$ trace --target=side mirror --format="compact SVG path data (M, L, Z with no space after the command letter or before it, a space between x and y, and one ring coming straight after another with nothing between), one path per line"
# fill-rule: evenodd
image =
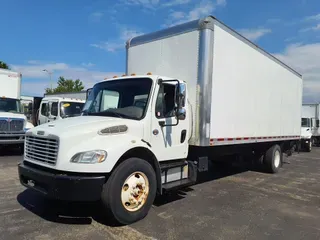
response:
M186 112L185 108L181 108L177 110L177 118L180 120L185 120L186 116Z
M86 90L86 98L87 100L89 96L92 91L92 88L90 88Z
M180 83L177 85L176 92L176 104L178 108L179 109L180 109L184 107L185 107L186 91L186 84L184 83Z
M180 83L177 85L176 94L176 102L177 108L176 115L179 121L180 120L184 120L186 117L186 111L184 107L185 107L186 91L186 84L184 83Z

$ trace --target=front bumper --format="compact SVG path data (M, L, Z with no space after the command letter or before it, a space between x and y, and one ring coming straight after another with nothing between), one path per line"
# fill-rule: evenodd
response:
M44 195L49 198L53 199L71 201L95 201L100 199L101 194L103 186L107 177L100 175L78 174L58 171L49 169L25 162L23 162L18 165L19 178L22 185L26 187L34 190Z
M25 133L0 133L0 144L23 144L25 139Z

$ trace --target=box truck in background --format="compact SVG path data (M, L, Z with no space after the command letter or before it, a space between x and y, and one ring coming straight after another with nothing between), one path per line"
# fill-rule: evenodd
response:
M301 142L304 147L309 151L311 151L312 144L313 145L319 145L320 143L320 130L319 126L320 112L320 104L303 104L302 108L301 127Z
M50 198L74 201L101 201L101 214L110 213L120 223L127 224L140 220L146 216L157 194L196 183L198 173L209 170L209 161L236 156L256 161L269 172L276 173L282 166L284 154L290 155L299 143L300 138L302 95L302 76L294 70L261 49L213 17L204 18L145 35L135 37L127 42L127 57L126 76L113 78L94 85L84 107L82 116L41 125L29 130L26 139L26 146L38 152L26 150L23 161L18 167L21 184L41 193ZM47 148L41 148L41 144L46 144ZM117 104L109 104L117 100Z
M84 106L85 100L67 97L49 96L42 98L38 114L38 125L53 121L71 117L79 116L81 115L83 106Z
M24 139L25 135L25 131L33 127L33 124L27 121L27 119L23 112L20 100L21 94L21 73L16 72L9 70L4 69L0 69L0 146L12 144L20 145L20 149L23 150Z

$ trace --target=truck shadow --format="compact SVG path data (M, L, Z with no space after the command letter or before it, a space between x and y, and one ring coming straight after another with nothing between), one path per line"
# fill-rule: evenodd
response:
M120 226L107 216L102 218L102 215L99 203L96 202L92 203L72 202L52 201L45 198L29 189L26 189L17 196L17 200L19 204L31 212L48 221L65 224L88 225L94 220L104 225L115 227ZM249 166L231 166L229 164L216 164L210 165L210 171L204 174L199 174L198 181L195 186L205 182L234 175L250 170ZM193 191L193 187L188 187L175 191L169 192L157 197L153 206L158 207L185 198L188 192Z
M174 191L167 192L162 195L157 197L154 203L155 206L158 207L185 198L189 192L194 191L194 187L203 183L212 181L241 173L248 171L253 169L253 166L248 163L245 165L235 166L233 161L226 163L211 163L210 161L209 167L209 171L202 173L198 173L197 183L189 187L184 188Z
M6 156L22 156L21 150L20 147L12 146L6 146L4 147L0 147L0 155L1 157Z

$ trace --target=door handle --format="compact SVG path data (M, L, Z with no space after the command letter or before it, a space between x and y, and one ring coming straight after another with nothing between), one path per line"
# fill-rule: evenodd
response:
M186 131L185 129L181 131L181 134L180 143L183 143L185 141L186 137L187 129Z

